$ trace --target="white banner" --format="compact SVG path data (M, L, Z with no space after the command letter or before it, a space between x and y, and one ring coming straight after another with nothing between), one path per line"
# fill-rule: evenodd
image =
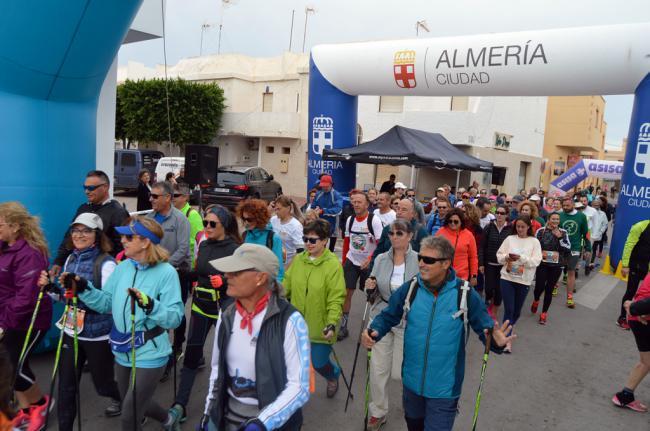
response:
M312 50L313 60L325 78L336 87L350 95L487 96L538 96L561 95L631 94L650 68L650 23L634 24L601 26L427 39L414 39L316 46Z

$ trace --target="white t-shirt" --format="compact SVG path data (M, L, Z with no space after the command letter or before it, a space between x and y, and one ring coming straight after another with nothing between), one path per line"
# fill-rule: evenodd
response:
M346 220L345 229L345 237L350 237L349 249L347 257L353 264L359 266L369 258L375 250L383 229L382 223L379 217L372 217L372 229L375 235L368 231L367 216L360 220L355 216L351 216ZM348 230L351 218L354 218L351 231Z
M405 263L399 265L394 265L393 270L390 281L390 286L391 292L395 292L405 281L404 279L405 267Z
M296 218L292 217L289 222L283 223L277 216L273 216L271 219L272 228L275 233L280 236L283 246L286 251L286 257L285 268L288 267L296 253L296 249L300 248L304 249L304 243L302 239L303 235L303 226Z
M588 226L590 232L593 232L594 228L594 220L597 213L595 208L588 206L583 209L583 213L586 217L587 218Z
M378 208L374 210L373 214L380 219L383 226L386 226L390 224L396 219L396 215L395 211L391 209L387 212L383 214L380 212L379 208Z
M488 226L491 221L495 220L495 215L491 213L489 213L484 217L480 218L480 225L483 230L486 226Z

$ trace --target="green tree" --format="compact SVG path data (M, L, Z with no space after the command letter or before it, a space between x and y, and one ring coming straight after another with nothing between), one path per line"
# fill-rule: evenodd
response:
M128 80L118 86L117 91L116 127L115 137L128 145L128 141L136 141L144 143L159 143L171 140L172 144L183 147L187 144L207 144L216 136L220 126L225 103L224 91L215 83L199 83L178 79L168 81L169 105L169 125L168 122L165 80L155 79L134 81Z

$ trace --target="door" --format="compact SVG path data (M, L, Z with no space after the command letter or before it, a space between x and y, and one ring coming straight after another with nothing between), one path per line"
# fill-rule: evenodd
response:
M117 174L120 187L125 188L137 188L138 179L137 178L139 170L138 163L139 152L123 152L120 154L119 167L119 171Z

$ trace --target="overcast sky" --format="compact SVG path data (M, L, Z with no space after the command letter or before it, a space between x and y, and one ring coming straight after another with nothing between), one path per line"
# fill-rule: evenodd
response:
M254 56L276 56L289 49L292 10L295 10L292 50L298 53L302 47L306 5L317 10L309 16L306 41L306 52L314 44L415 37L415 23L419 20L426 20L431 33L420 32L420 37L430 37L579 26L642 22L650 22L650 0L546 0L533 2L529 0L456 0L443 2L432 0L230 0L234 3L223 9L221 0L167 0L166 29L167 63L174 64L181 58L199 55L202 23L215 25L204 32L203 53L217 53L219 22L223 23L221 53L239 53ZM632 104L632 96L607 96L605 119L608 124L607 143L616 146L627 134ZM135 60L150 66L164 63L162 39L125 45L119 52L119 65Z

